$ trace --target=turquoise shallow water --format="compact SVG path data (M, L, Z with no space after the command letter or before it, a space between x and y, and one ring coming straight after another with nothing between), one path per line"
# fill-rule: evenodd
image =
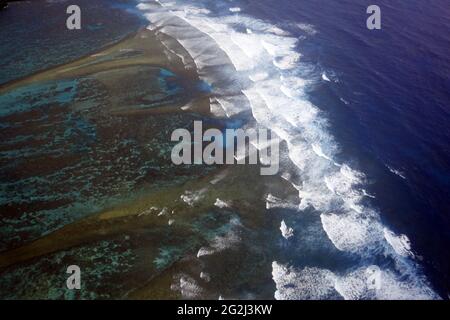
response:
M0 117L4 117L17 112L25 112L51 104L57 104L61 106L66 105L74 100L77 89L78 80L67 80L48 83L35 83L23 86L0 96Z
M124 89L120 81L112 93L99 81L93 77L34 83L13 89L0 96L0 132L3 138L0 144L0 207L3 213L0 219L0 250L4 250L38 238L76 220L137 196L148 187L178 183L197 173L184 169L175 172L170 157L172 145L170 134L175 128L184 127L188 128L197 117L193 115L165 115L136 117L116 116L111 114L117 107L124 112L128 110L144 110L170 103L183 101L184 90L176 74L164 69L145 67L137 74L131 69L125 75L134 74L134 78L129 80L130 89Z
M169 137L176 128L192 129L193 121L203 119L198 115L189 113L145 114L156 107L181 105L197 94L208 94L212 88L204 82L189 82L173 72L163 68L138 65L107 70L74 79L68 78L56 81L35 82L15 88L0 95L0 176L0 254L8 254L9 250L29 244L62 228L108 209L115 208L166 187L176 186L203 176L216 168L210 167L174 166L169 158L173 145ZM0 271L0 299L31 298L66 299L91 299L121 297L131 289L137 288L145 278L164 271L186 256L194 254L198 248L231 231L236 214L230 210L211 209L198 217L177 219L177 226L169 229L168 225L134 229L124 234L103 236L103 229L80 244L10 266ZM81 2L82 10L91 10L84 18L88 26L79 34L65 33L60 37L58 28L50 28L63 22L58 14L63 7L61 3L49 4L45 2L43 9L32 4L26 7L29 11L16 11L17 6L13 6L0 23L20 16L43 15L52 17L43 23L36 21L35 31L27 33L15 23L0 30L5 37L0 49L2 62L14 61L14 70L5 62L0 79L0 84L78 58L122 37L140 26L140 20L126 12L127 6L110 6ZM83 276L83 289L76 293L65 288L66 267L71 264L81 265ZM113 58L127 59L140 52L123 51L123 56ZM66 241L82 236L68 232ZM129 115L130 111L142 112L137 116ZM21 50L13 52L14 47L20 46ZM96 16L95 23L88 19ZM49 12L55 13L55 19Z
M225 239L234 232L241 223L237 213L227 209L219 209L215 208L207 212L203 212L191 220L179 221L176 228L155 227L148 231L146 236L140 237L133 231L115 236L107 240L95 241L51 254L16 265L1 272L0 283L2 287L0 294L0 299L104 299L122 297L126 297L128 293L143 284L138 282L143 273L145 278L154 275L161 274L184 258L192 256L199 248L219 239ZM65 285L67 277L66 267L74 264L79 266L82 270L82 286L80 291L68 290ZM208 256L215 251L221 251L225 248L216 247L204 251L204 255Z

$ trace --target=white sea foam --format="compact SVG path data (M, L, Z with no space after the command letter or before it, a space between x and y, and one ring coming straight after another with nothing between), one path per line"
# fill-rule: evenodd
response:
M217 207L222 208L226 208L231 206L228 203L217 198L214 204Z
M298 28L303 31L310 35L314 35L317 34L317 30L315 29L313 25L309 24L302 23L298 23L297 25L296 23L297 28Z
M241 13L237 15L228 11L218 14L210 14L199 4L194 5L189 1L177 1L177 5L161 0L162 7L147 5L141 8L157 34L165 34L177 40L189 54L195 65L201 78L212 86L211 101L213 114L230 117L249 110L259 125L269 128L286 143L290 160L296 167L301 184L295 186L299 193L300 203L297 208L301 211L310 208L318 212L324 229L329 239L337 249L360 257L362 261L370 256L381 255L387 259L392 259L403 275L389 278L399 290L393 290L403 297L402 287L412 287L418 271L412 255L404 253L411 251L409 242L385 231L378 212L363 201L367 196L364 186L365 180L364 175L340 160L336 161L340 149L329 132L327 122L318 108L308 101L305 92L306 86L313 84L313 80L308 81L298 49L300 39L279 27ZM316 276L317 272L307 271L315 276L301 276L311 281L326 282L324 295L320 292L313 293L312 297L325 296L334 290L328 290L329 274ZM313 26L299 24L296 28L309 36L316 34ZM338 81L332 71L321 74L324 81ZM212 245L199 251L200 256L217 250L220 245ZM285 204L272 198L266 202L268 208ZM346 295L343 283L359 283L350 279L346 282L342 282L339 288ZM288 290L287 296L300 297L294 290ZM277 295L283 296L282 290L277 286ZM278 266L277 271L287 271ZM412 282L403 282L406 277ZM420 282L426 288L426 282ZM353 294L355 298L362 294ZM381 294L375 297L385 297Z
M294 232L293 228L288 227L283 219L281 223L280 230L281 232L283 237L288 240L290 238L294 236Z
M372 247L380 241L382 235L379 229L379 225L371 219L361 219L356 213L350 213L341 215L333 214L321 214L321 219L323 227L329 238L338 250L357 253L362 255L366 254L371 254L371 252L366 252L365 249Z
M384 232L384 236L389 244L391 245L396 253L404 257L405 257L409 256L414 257L414 255L411 250L411 244L409 238L405 235L397 235L393 232L389 230L385 227L383 231Z
M164 216L168 214L169 212L167 208L165 206L158 214L158 216Z
M158 211L158 208L153 206L150 208L145 210L138 214L138 217L149 215L156 211Z
M349 102L343 98L341 96L340 101L342 101L345 105L349 105Z
M204 256L208 256L222 251L231 248L235 245L239 243L241 239L239 235L239 229L241 225L240 221L236 218L232 218L229 223L229 230L225 234L214 237L208 246L202 247L199 250L197 254L197 258L200 258Z
M272 262L272 276L276 286L276 291L274 295L275 299L280 300L318 300L334 298L337 294L334 287L335 277L332 272L323 269L315 268L306 268L300 271L294 269L281 264L277 262Z
M437 299L438 297L433 291L429 289L423 279L417 278L408 278L403 280L399 280L399 276L388 270L382 270L377 267L362 267L346 275L336 278L336 283L335 287L339 294L348 300L370 299L387 300L420 300Z
M322 75L322 80L329 82L331 81L325 72L323 72Z
M371 300L421 300L438 299L439 297L430 289L422 278L408 278L400 280L398 275L388 270L383 270L374 265L362 267L342 275L338 275L327 269L306 267L302 269L298 269L281 264L277 262L272 262L272 276L276 286L275 298L281 300L299 299L314 300L322 299Z
M333 161L330 157L324 154L321 147L317 144L313 143L312 146L313 151L318 155L318 156L330 161Z
M404 173L399 170L393 168L389 166L387 166L390 171L401 178L405 180L406 180L406 177Z
M199 286L199 285L196 280L189 276L184 274L179 276L171 286L171 290L180 292L183 298L188 299L193 299L201 297L204 293L205 292L203 288Z
M280 208L291 209L296 209L297 207L296 205L288 201L282 199L271 194L268 194L266 198L266 209Z
M185 191L180 197L181 200L190 206L193 206L198 202L203 199L204 195L207 190L205 189L200 189L202 190L194 191Z

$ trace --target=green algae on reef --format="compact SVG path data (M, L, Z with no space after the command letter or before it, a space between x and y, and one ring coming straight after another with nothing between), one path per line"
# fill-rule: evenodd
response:
M49 233L80 218L100 211L134 197L148 189L179 183L206 173L212 168L175 167L169 158L173 144L170 140L171 132L180 127L187 127L200 116L190 113L175 113L179 108L192 99L196 93L189 88L199 82L195 72L186 72L180 61L167 62L168 56L163 54L150 33L144 29L136 35L100 52L66 65L45 71L0 87L0 132L3 138L0 144L0 169L1 181L0 208L2 212L0 219L0 250L10 249ZM145 115L135 117L134 111L145 111Z
M0 86L0 101L8 106L0 117L0 132L4 139L0 143L1 209L0 226L0 297L8 299L26 298L89 299L129 298L134 299L187 298L249 297L270 298L274 290L270 275L271 262L266 259L278 242L272 231L278 228L264 204L269 189L283 197L294 196L295 192L287 182L277 177L260 177L258 166L235 166L173 165L170 157L173 144L170 140L171 134L177 128L193 129L193 120L204 120L207 125L225 125L209 114L209 85L199 80L189 56L179 47L180 56L168 51L150 30L142 31L102 51L76 61ZM80 265L82 272L82 290L75 293L65 290L65 267L72 264Z
M42 272L45 278L47 273L61 272L39 262L56 253L66 252L71 258L70 262L88 270L94 267L71 251L75 248L80 248L104 241L122 243L119 251L130 250L133 259L132 266L124 272L121 266L111 272L112 281L120 290L109 289L107 280L100 279L93 286L99 286L95 296L103 298L125 298L140 299L179 298L188 296L200 298L218 298L219 293L232 297L242 297L243 288L251 289L257 283L264 284L253 293L262 298L269 298L273 291L270 277L270 263L267 259L277 242L269 232L263 230L278 228L274 223L274 216L267 213L264 200L269 190L286 190L286 184L274 177L267 177L261 180L257 167L232 166L224 170L174 186L169 186L156 190L127 203L77 221L22 247L0 254L0 284L7 279L4 275L12 274L24 266L33 265ZM47 292L52 288L60 288L61 277L57 277L48 282L40 284L40 292ZM186 292L184 280L202 285L200 292ZM216 207L218 197L227 203L227 207ZM186 194L196 196L194 202L186 201ZM245 172L247 179L240 179ZM90 286L90 279L85 285Z
M86 246L55 253L34 261L16 267L1 274L2 289L0 293L0 299L64 299L68 300L77 299L93 299L108 298L120 291L121 285L113 278L119 274L123 274L130 270L135 259L130 249L125 248L123 241L100 241ZM66 286L66 267L75 263L83 269L82 277L83 283L90 284L83 286L81 290L69 290Z

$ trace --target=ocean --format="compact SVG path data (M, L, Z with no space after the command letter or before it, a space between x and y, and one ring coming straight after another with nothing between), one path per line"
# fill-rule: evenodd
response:
M0 57L3 61L0 84L82 57L144 27L156 35L166 51L196 71L202 87L207 87L211 114L227 127L246 125L268 128L282 140L279 178L288 184L294 196L283 196L279 182L264 183L267 189L254 187L265 210L256 206L244 217L227 202L214 198L216 208L226 211L224 216L209 210L202 221L188 222L177 216L169 224L182 220L185 224L172 240L164 228L161 247L148 249L158 271L171 265L189 253L193 261L186 269L200 274L199 278L175 275L177 285L167 286L184 298L256 298L303 299L448 299L450 292L450 128L450 7L447 0L420 1L380 0L376 3L381 8L381 30L368 30L366 8L373 3L365 0L196 1L176 0L108 2L101 0L89 18L89 27L68 42L62 38L48 37L50 24L34 33L13 32L18 26L8 23L0 32L11 39L0 45ZM223 182L229 189L221 196L244 195L242 184L255 178L244 170L238 170L231 181ZM205 183L199 181L198 191L184 190L181 199L188 204L210 201ZM173 121L169 117L150 129L161 134L179 123L184 125L198 116L190 116ZM132 188L132 193L143 184L140 180L151 181L158 175L147 171L157 163L136 166L142 174ZM133 250L117 248L127 256L118 255L118 263L129 264ZM244 239L246 250L222 253ZM196 231L195 239L178 242L186 230ZM78 216L53 226L42 235L82 217ZM163 179L174 180L178 173L169 168ZM15 190L4 193L2 205L6 206ZM102 244L109 256L118 244ZM47 39L45 44L30 42L31 36ZM51 10L60 10L65 2L51 3ZM227 269L231 261L243 270ZM128 183L126 175L112 183ZM208 273L196 265L198 258L202 267L212 269ZM40 26L39 21L24 17L36 26ZM163 144L164 136L158 135L158 146ZM5 19L17 20L9 11ZM16 46L23 46L24 51L14 52ZM3 105L0 115L10 112ZM163 278L155 286L171 281ZM165 206L159 214L164 215L169 211ZM8 106L9 96L0 101ZM186 261L174 268L178 272ZM137 297L147 296L142 289ZM93 119L87 126L98 125ZM37 7L27 12L41 12ZM21 62L15 68L12 60ZM8 235L16 231L8 227ZM84 254L92 254L88 246Z
M449 289L449 211L448 202L449 180L449 67L449 7L446 1L423 2L419 1L378 1L382 14L382 29L373 31L366 28L368 1L194 1L160 1L168 16L163 19L159 13L147 13L150 22L178 39L196 59L197 66L210 68L210 55L201 47L209 48L209 41L216 41L218 51L226 53L237 71L231 75L227 67L216 71L222 77L230 77L242 82L243 92L249 98L253 115L258 122L272 129L287 142L290 161L284 173L294 183L299 183L300 211L313 208L319 216L330 241L351 260L345 267L331 259L319 268L305 256L289 255L289 269L299 277L321 282L326 293L327 281L323 280L336 268L341 288L338 292L345 297L362 298L366 292L354 297L350 287L353 282L363 282L365 268L377 262L391 286L377 298L440 297L446 297ZM280 281L277 293L280 298L304 297L283 287L283 268L274 263L274 279ZM241 112L245 108L234 91L222 104L228 115ZM207 37L190 36L185 22L204 33ZM205 80L221 83L205 71ZM173 25L179 22L172 15L183 18L178 31ZM422 282L426 277L437 295ZM300 233L304 227L299 223L293 228ZM222 93L228 88L214 87ZM247 77L254 82L249 85L245 82ZM139 6L145 12L147 3Z
M449 277L450 257L448 247L450 243L449 204L450 133L449 126L450 78L450 36L450 7L446 1L378 1L382 14L382 30L370 32L365 25L365 9L372 3L368 1L298 1L294 3L279 3L276 7L269 4L248 6L260 16L284 23L303 23L313 26L317 32L297 48L303 55L300 61L313 66L315 80L324 72L331 81L319 81L308 92L308 99L322 111L329 122L329 129L340 149L339 159L345 159L365 175L365 183L368 193L374 196L370 201L370 206L378 209L382 223L397 233L407 235L411 243L411 249L424 272L442 297L448 297L450 281Z

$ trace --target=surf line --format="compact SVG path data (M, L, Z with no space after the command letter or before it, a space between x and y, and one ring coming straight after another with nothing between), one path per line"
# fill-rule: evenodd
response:
M230 165L237 164L247 164L247 160L249 165L260 165L260 174L264 176L275 175L279 172L279 149L280 139L272 135L269 129L261 128L257 130L252 128L242 129L226 129L224 134L221 130L213 128L203 132L203 126L202 121L194 121L194 137L189 130L182 128L174 130L171 137L171 142L180 142L173 147L171 155L172 162L176 165L207 164L205 165L224 164ZM210 142L206 145L204 142Z

